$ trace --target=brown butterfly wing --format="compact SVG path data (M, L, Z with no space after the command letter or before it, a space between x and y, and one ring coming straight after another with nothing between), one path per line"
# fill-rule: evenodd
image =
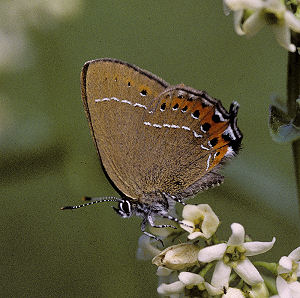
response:
M221 182L223 177L215 172L224 159L233 155L238 150L242 136L236 124L237 104L232 105L229 113L224 109L220 101L210 97L204 92L180 85L171 87L164 81L152 74L137 67L117 60L107 59L102 59L86 63L82 72L82 96L94 139L103 164L109 176L119 190L129 197L137 199L145 199L157 191L181 197L190 196L205 188Z
M150 153L144 151L140 143L141 130L144 128L142 122L144 115L149 113L147 107L168 85L166 82L152 74L137 67L118 60L107 58L87 62L82 70L81 79L82 97L93 138L104 167L108 175L118 189L127 196L134 198L141 197L143 190L140 182L144 174L141 169L144 159Z

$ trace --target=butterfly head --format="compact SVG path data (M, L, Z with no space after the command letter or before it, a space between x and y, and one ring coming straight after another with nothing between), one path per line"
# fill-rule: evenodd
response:
M133 206L132 202L128 199L123 199L119 201L118 208L112 207L117 214L119 215L123 218L127 218L132 216L133 214Z

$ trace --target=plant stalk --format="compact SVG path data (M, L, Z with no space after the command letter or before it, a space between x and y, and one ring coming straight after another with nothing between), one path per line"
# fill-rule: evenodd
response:
M288 115L293 119L298 118L297 112L299 112L296 101L298 99L300 92L300 55L297 50L293 53L289 52L288 56L287 93L287 107ZM299 215L300 213L300 140L297 140L292 143L292 147L294 162L296 182L297 186L298 200ZM292 43L296 45L297 48L300 48L300 34L292 32Z

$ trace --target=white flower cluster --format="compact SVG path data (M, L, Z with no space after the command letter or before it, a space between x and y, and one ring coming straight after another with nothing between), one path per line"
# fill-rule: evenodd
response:
M158 266L157 274L160 278L160 284L157 290L160 295L174 298L181 297L211 297L215 296L228 297L269 297L273 293L269 291L268 286L260 273L248 257L264 253L271 249L275 242L275 237L269 242L245 241L246 237L244 227L236 222L231 225L232 233L227 242L216 242L215 233L219 225L219 219L207 203L198 205L186 205L183 210L183 219L181 227L189 233L189 242L171 246L160 252L149 237L141 236L138 257L143 258L155 255L151 263ZM300 246L286 257L282 257L277 265L268 267L275 268L276 284L278 295L272 297L289 298L300 298L300 283L297 279L300 275ZM201 247L198 240L191 242L199 237L204 239L207 246ZM212 277L208 279L207 274L213 268Z
M283 1L279 0L223 0L225 11L232 10L234 13L234 24L236 33L240 35L248 35L250 36L256 34L263 26L268 25L271 27L279 44L289 51L294 52L296 51L296 46L291 43L291 30L300 34L300 19L295 16L294 13L287 9L287 8Z

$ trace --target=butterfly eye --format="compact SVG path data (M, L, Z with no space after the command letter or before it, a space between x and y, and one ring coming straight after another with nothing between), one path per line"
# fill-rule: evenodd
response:
M119 207L120 211L128 216L131 216L131 205L129 201L125 200L124 201L119 203Z

